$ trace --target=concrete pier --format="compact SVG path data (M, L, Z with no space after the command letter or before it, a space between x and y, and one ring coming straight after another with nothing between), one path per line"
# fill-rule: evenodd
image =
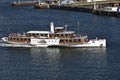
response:
M62 5L54 4L48 3L50 4L46 3L42 4L44 3L40 3L36 1L26 1L24 2L14 2L10 5L15 6L34 6L34 8L41 9L45 9L49 8L54 9L66 10L73 11L88 12L92 13L96 15L112 16L119 17L120 17L120 12L115 12L101 11L100 8L103 8L107 6L112 6L110 7L116 6L120 6L120 1L114 2L107 2L105 3L104 1L104 4L102 3L97 4L96 7L97 5L97 10L92 9L94 8L94 4L92 3L87 3L83 4L85 3L79 4L81 3L76 4L78 3L74 4L66 4Z
M120 12L111 12L105 11L95 10L94 9L93 14L98 15L109 16L120 17Z
M11 6L32 6L37 3L39 2L36 1L27 1L23 2L13 2L12 1Z
M49 4L44 4L36 3L38 4L34 4L34 8L39 9L46 9L50 8Z
M50 8L53 9L68 10L71 11L75 11L88 12L92 12L93 11L92 7L84 6L76 6L64 5L50 5Z

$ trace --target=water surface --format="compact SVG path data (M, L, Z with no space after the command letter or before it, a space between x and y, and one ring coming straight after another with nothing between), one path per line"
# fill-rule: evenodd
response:
M120 57L119 59L120 53L119 55L120 47L120 24L120 18L103 16L99 16L93 15L90 13L86 13L70 11L57 10L53 9L39 9L41 10L34 9L30 6L26 7L11 7L10 4L13 0L1 0L0 3L0 38L4 36L7 36L8 33L15 32L23 32L21 33L31 30L49 30L49 24L50 22L54 22L56 27L57 26L63 26L67 24L68 26L68 30L72 30L82 34L88 34L89 38L95 38L97 37L102 38L106 38L107 40L107 49L99 48L47 48L9 48L0 47L0 80L118 80L120 79L119 74L120 76L119 70L120 72ZM77 23L79 20L80 26L78 27Z

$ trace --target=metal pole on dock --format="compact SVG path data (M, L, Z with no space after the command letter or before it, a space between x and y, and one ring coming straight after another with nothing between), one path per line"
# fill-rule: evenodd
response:
M94 1L94 10L96 10L96 0L92 0Z

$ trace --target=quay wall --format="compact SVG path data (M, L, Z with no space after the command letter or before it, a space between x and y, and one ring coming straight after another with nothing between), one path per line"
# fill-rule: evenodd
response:
M35 4L34 7L36 9L46 9L50 8L49 4Z
M13 2L12 1L11 6L32 6L37 3L39 2L36 1L28 1L24 2Z
M102 11L98 9L99 10L93 10L93 6L95 6L93 4L89 5L54 5L50 4L46 5L38 5L38 2L36 1L26 1L24 2L14 2L10 5L15 6L34 6L34 8L41 9L45 8L43 9L49 8L54 9L65 10L74 11L87 12L92 13L96 15L113 16L118 17L120 17L120 12L112 12ZM115 6L117 4L117 6L120 6L120 2L117 2L117 3L113 3L99 4L98 8L100 8L110 5L111 6Z
M95 10L94 9L93 14L98 15L109 16L120 17L120 12L111 12L105 11Z
M75 11L88 12L92 12L93 11L92 7L87 8L89 7L87 6L74 6L64 5L58 6L60 5L50 5L50 8L53 9L68 10L71 11Z

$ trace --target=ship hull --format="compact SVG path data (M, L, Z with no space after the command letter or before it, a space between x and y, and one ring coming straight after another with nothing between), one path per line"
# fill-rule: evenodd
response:
M23 43L16 42L12 42L8 41L7 37L6 37L2 38L2 39L4 43L0 45L0 46L9 47L69 47L73 48L71 47L76 48L105 48L106 46L106 40L104 39L96 40L98 39L90 40L89 42L82 44L60 44L58 43L54 44L56 43L52 44L32 44L23 42ZM33 39L36 40L40 40L38 39ZM58 39L55 40L60 41ZM46 42L48 40L47 38ZM44 40L45 40L45 39L44 38Z
M71 48L106 48L106 46L102 46L98 45L99 46L95 45L37 45L23 44L11 44L3 43L1 44L0 45L0 46L5 47L61 47L66 48L64 47L68 48L66 47Z
M97 41L97 44L96 42L92 43L90 42L83 44L66 44L54 45L48 46L51 47L69 47L73 48L71 47L76 48L106 48L106 40L101 40L103 41Z
M107 48L105 46L101 46L91 45L51 45L47 47L63 47L63 48L65 47L68 48L66 47L71 48Z

